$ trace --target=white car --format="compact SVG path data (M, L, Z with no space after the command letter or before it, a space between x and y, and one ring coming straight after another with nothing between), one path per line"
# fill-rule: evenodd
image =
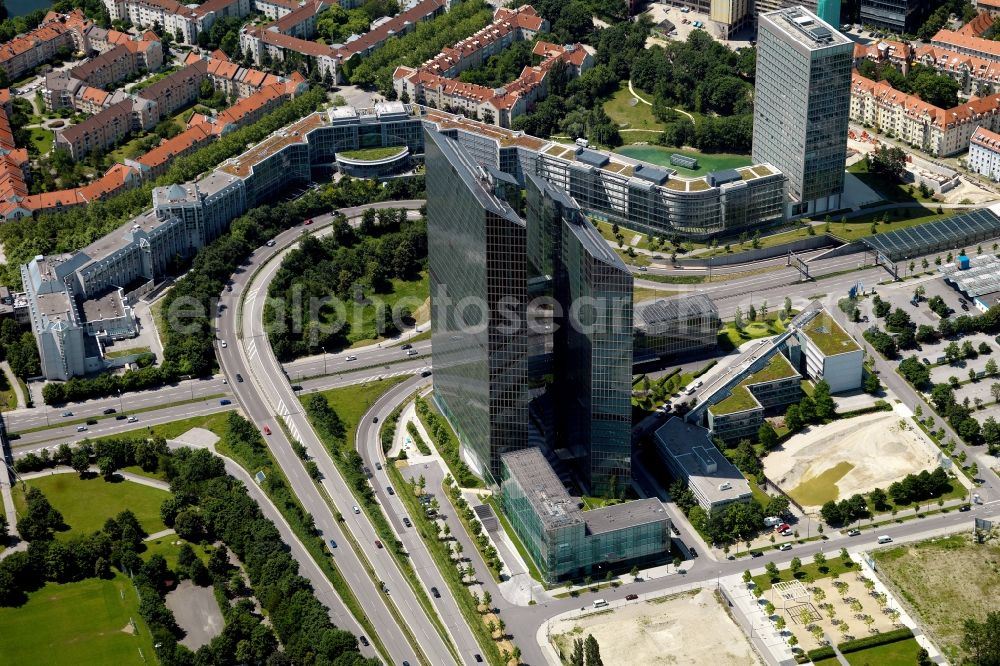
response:
M350 355L345 358L345 361L349 361L348 362L357 360L357 356L351 355Z
M780 551L788 551L792 549L792 545L788 543L783 543L779 548Z
M223 348L227 348L227 342L224 340L222 340L221 343L221 347Z
M133 415L134 416L129 416L127 420L128 423L134 423L138 421L138 419L137 417Z

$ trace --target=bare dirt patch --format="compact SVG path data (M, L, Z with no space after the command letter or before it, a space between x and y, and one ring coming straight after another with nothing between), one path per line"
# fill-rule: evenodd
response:
M703 589L660 599L557 622L552 626L551 639L557 650L568 657L574 640L592 634L599 644L605 663L662 664L711 664L715 666L742 666L761 663L743 633L727 613L713 591Z
M956 535L951 537L904 545L875 553L879 576L893 588L913 613L915 620L921 624L938 647L942 649L953 663L961 663L959 647L963 636L962 624L965 619L972 618L983 621L989 611L1000 611L1000 545L995 541L985 544L975 544L969 535Z
M825 501L848 497L856 493L866 493L877 487L883 488L908 474L937 467L937 451L910 422L893 413L876 413L837 421L827 425L810 428L807 432L793 436L764 459L765 474L809 510L817 510Z

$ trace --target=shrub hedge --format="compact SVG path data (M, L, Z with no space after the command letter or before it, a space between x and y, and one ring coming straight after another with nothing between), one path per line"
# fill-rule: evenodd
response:
M899 629L840 643L837 648L843 653L855 652L877 646L909 639L913 637L913 632L907 627Z

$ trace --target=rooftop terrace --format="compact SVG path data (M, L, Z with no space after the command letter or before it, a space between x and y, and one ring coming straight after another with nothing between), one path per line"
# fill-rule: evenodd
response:
M827 356L860 350L860 348L853 338L842 329L826 311L821 311L804 326L802 331L817 347L823 354Z
M733 389L730 396L709 408L714 415L720 416L727 415L749 410L761 406L747 387L798 376L798 374L785 357L780 353L776 353L765 366L745 379Z

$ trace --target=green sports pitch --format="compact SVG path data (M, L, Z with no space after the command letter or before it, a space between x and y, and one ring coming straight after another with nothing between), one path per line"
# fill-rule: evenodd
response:
M30 594L27 604L16 608L0 608L0 664L44 664L56 666L140 665L156 663L150 632L138 614L138 597L134 587L124 575L118 574L111 580L92 579L66 584L49 584Z

